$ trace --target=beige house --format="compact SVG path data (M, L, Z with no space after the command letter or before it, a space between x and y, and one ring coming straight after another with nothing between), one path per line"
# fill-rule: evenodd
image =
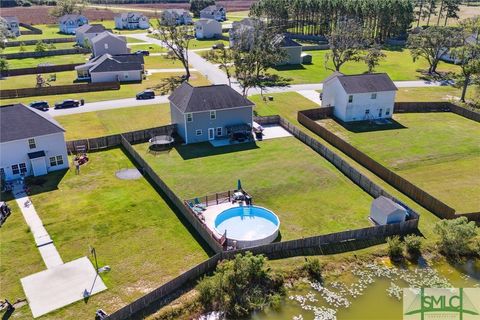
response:
M208 39L217 38L221 37L222 33L222 27L221 23L213 19L199 19L199 20L195 22L195 35L197 39Z
M111 33L112 32L105 31L91 39L91 44L92 50L94 57L98 57L105 54L116 55L127 54L131 52L127 46L127 42L125 37L116 35Z

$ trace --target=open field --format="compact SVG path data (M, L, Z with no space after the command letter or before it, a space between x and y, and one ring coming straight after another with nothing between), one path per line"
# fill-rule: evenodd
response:
M36 96L32 97L8 99L3 99L0 104L4 105L14 103L23 103L28 104L33 101L44 100L51 104L66 99L79 99L83 98L86 102L104 101L114 99L130 98L135 97L135 94L145 89L154 88L160 84L163 79L173 76L180 76L184 73L171 72L161 73L155 73L149 76L141 83L129 83L122 84L120 90L112 90L80 93L76 93L60 95ZM193 72L189 82L196 86L207 85L211 83L200 74L196 72Z
M243 187L252 195L256 204L273 210L281 220L281 239L285 240L325 233L369 226L368 215L372 198L339 172L333 165L295 138L290 137L278 139L268 140L261 142L214 148L208 143L179 146L169 152L155 156L147 152L147 143L134 146L158 174L180 197L185 199L230 189L236 185L237 179L241 179Z
M150 52L151 53L165 53L168 51L165 48L155 44L140 43L136 44L137 43L133 43L128 45L132 53L139 50L146 50Z
M2 8L2 16L17 16L21 22L34 25L36 28L39 25L52 24L56 24L58 19L50 15L51 6L32 6L30 7L22 7ZM94 21L113 20L115 15L112 11L103 9L95 8L86 8L83 13L90 21Z
M88 303L81 301L44 317L46 319L87 319L92 317L98 308L111 312L166 282L196 264L206 259L208 255L171 209L144 178L137 180L120 180L115 177L115 172L121 168L132 168L133 164L119 148L90 154L89 164L82 166L80 175L75 175L74 170L53 174L31 181L38 183L43 182L43 186L33 186L31 191L35 194L31 198L47 230L51 236L63 260L68 261L84 256L89 256L89 246L94 246L97 252L99 265L108 265L113 269L101 276L107 286L107 290L88 299ZM16 209L0 231L2 243L2 266L0 270L2 282L2 295L12 300L17 296L23 298L20 277L45 269L27 227L20 212ZM31 315L26 305L14 313L13 319L31 319Z
M25 68L31 68L36 67L40 64L47 64L58 65L78 63L85 63L91 55L89 54L70 54L68 55L61 55L45 57L35 58L11 59L7 60L10 69Z
M170 124L170 109L168 104L157 104L153 105L98 111L58 117L54 118L66 129L66 140L71 140L97 137L155 127Z
M47 50L48 51L54 50L69 49L73 49L75 44L77 43L73 42L68 42L66 43L62 43L46 44ZM17 47L7 47L3 49L2 53L4 54L17 53L22 52L20 49L21 47L19 46L15 46ZM24 51L23 52L34 52L36 47L35 45L30 45L28 46L23 46Z
M480 161L480 124L452 113L408 113L406 114L394 114L394 122L388 126L379 126L367 124L350 124L343 126L331 119L317 121L322 125L326 127L379 162L457 210L459 213L480 211L480 177L478 173L478 165Z

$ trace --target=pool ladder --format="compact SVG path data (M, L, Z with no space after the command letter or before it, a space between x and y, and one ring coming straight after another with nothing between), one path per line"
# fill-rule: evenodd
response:
M252 210L250 204L249 206L245 206L244 209L243 214L247 216L251 216L252 215L251 212Z

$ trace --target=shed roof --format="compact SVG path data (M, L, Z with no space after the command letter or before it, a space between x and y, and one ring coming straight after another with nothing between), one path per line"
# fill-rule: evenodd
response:
M407 211L404 207L390 199L384 196L380 196L374 200L372 204L372 206L373 206L380 210L380 212L384 215L389 215L400 209L401 210L407 212Z
M184 113L197 112L201 112L215 110L229 109L254 105L254 103L244 97L229 86L224 84L220 85L214 85L194 87L187 82L184 82L183 84L173 91L169 98L169 99L178 109Z
M335 73L325 79L324 83L332 79L337 78L347 94L365 93L387 91L394 91L398 90L394 83L386 73L375 73L367 74L349 75L345 75L339 72L335 72Z
M0 143L40 136L50 134L57 133L65 131L51 116L43 112L26 106L22 104L4 105L0 107Z

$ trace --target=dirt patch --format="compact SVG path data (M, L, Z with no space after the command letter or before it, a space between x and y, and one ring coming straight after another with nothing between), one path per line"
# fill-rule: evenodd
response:
M143 177L142 176L141 172L138 169L134 168L135 169L124 169L120 170L115 173L116 177L123 180L137 180Z
M20 22L34 25L37 24L56 24L58 19L49 15L50 10L54 7L44 6L34 6L30 7L24 7L2 8L2 16L17 16ZM113 20L113 19L116 14L110 10L92 8L88 8L84 11L84 15L91 21Z

